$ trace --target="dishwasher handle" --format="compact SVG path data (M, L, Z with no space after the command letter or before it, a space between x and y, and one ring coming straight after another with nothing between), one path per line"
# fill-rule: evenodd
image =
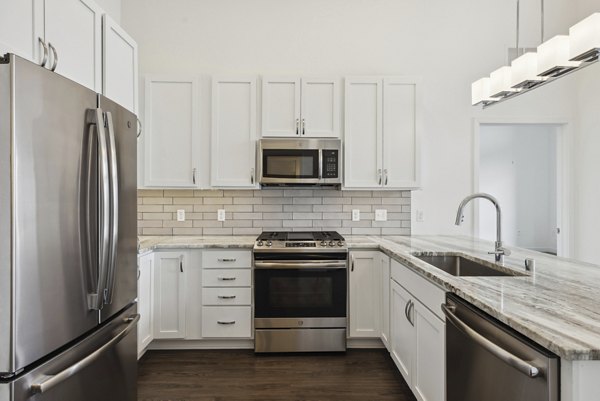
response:
M462 332L493 355L504 362L530 378L534 378L538 376L540 372L538 368L528 363L517 356L497 345L480 334L468 325L454 314L455 307L450 305L442 304L441 308L444 314L450 322L453 325Z

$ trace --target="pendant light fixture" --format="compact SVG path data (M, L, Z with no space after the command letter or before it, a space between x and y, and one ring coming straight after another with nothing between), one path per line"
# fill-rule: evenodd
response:
M505 66L493 71L489 78L482 78L472 84L472 105L482 104L485 108L522 94L553 81L558 78L588 66L598 61L600 53L600 13L593 14L570 28L569 35L557 35L544 43L544 0L541 0L541 43L538 47L536 52L530 52L520 55L519 39L520 9L520 0L517 0L517 58L512 61L511 66Z

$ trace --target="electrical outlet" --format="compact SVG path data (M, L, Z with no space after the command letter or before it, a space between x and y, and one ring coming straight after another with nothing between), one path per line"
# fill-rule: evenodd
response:
M185 210L183 209L178 209L177 212L177 220L178 222L182 222L185 221Z
M358 209L353 209L352 212L352 221L360 221L360 210Z
M419 222L424 222L424 211L422 210L417 210L416 213L416 221Z
M376 209L375 212L375 221L387 221L387 210L385 209Z
M226 217L225 213L225 209L218 209L217 213L217 217L218 221L225 221Z

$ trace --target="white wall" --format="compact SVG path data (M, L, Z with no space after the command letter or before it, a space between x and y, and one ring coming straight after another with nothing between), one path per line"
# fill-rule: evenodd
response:
M100 5L109 16L118 23L122 22L121 21L121 16L122 0L93 0L99 5Z
M573 78L569 77L528 94L484 111L470 106L470 83L506 63L508 47L515 46L515 3L494 0L427 0L169 0L123 0L122 25L138 42L140 54L140 76L149 73L188 73L209 75L215 73L288 74L328 74L351 75L375 74L420 75L424 80L424 104L425 132L423 140L423 189L413 193L413 211L422 210L426 221L412 224L413 234L471 234L472 218L459 228L453 224L456 207L462 198L473 191L473 120L513 117L518 120L552 118L574 121L577 107L574 97ZM568 27L581 18L570 0L546 0L546 37L567 33ZM523 0L522 45L529 47L539 45L539 0ZM205 116L201 122L203 136L208 139L210 123ZM208 169L209 149L205 147L201 157ZM207 102L210 94L203 88L202 102ZM140 96L143 115L143 91Z
M506 244L542 251L556 252L557 240L556 236L557 218L557 160L556 155L557 127L550 125L514 125L482 125L480 133L479 191L491 193L499 200L503 211L503 239ZM496 214L493 205L486 201L479 201L479 237L494 241L496 237Z

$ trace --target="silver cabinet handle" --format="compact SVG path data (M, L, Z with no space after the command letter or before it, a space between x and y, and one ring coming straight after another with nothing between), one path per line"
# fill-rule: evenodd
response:
M196 168L193 168L192 171L192 179L194 186L196 183Z
M139 280L141 276L141 271L138 267L137 274L137 279L139 282Z
M182 255L180 255L179 258L179 262L180 272L182 273L184 272L183 267L183 260L184 256Z
M296 135L299 135L299 129L300 121L297 117L296 122Z
M65 381L96 361L106 352L118 343L130 333L140 319L140 315L137 314L123 320L123 323L129 323L126 327L109 341L81 360L65 369L55 375L45 376L43 381L40 383L32 384L30 388L34 394L41 394L47 392L59 384Z
M218 261L221 262L236 262L237 259L235 258L219 258Z
M441 308L448 321L459 330L472 339L472 340L502 361L511 366L520 372L531 378L537 377L540 373L538 368L528 363L517 356L509 352L483 336L469 326L454 314L456 307L443 304L442 303Z
M302 122L302 136L306 135L305 134L305 120L303 117Z
M143 127L142 128L142 123L140 119L136 116L138 127L137 136L135 137L139 138L141 136Z
M51 71L55 71L58 63L58 57L57 52L54 46L50 43L48 43L48 47L49 47L53 54L53 63L51 68L50 69Z
M378 185L381 185L382 183L382 170L380 169L377 170L378 180Z
M236 295L218 295L218 299L235 299L236 297Z
M224 321L218 320L217 323L221 325L232 325L236 323L236 321L234 320L228 321Z
M255 176L254 178L255 173L255 169L253 168L251 168L251 184L253 185L255 181Z
M413 327L415 326L414 319L414 313L413 315L415 305L413 301L411 299L410 301L410 305L408 309L408 319L410 323ZM410 317L413 316L412 318Z
M106 112L106 121L108 129L108 156L110 180L110 195L111 200L110 205L111 227L110 226L111 236L111 240L109 250L109 266L107 278L106 293L107 295L105 301L107 304L111 304L114 291L116 271L117 267L117 253L119 237L119 179L115 132L112 116L111 112Z
M40 37L39 36L39 41L43 48L43 55L41 63L40 61L40 66L45 67L46 63L48 59L48 48L46 44L42 38Z
M236 277L218 277L218 280L225 281L235 281L236 279Z
M353 254L351 257L351 272L353 272L355 267L355 258Z
M405 307L405 311L404 309L405 316L408 322L409 321L410 323L410 319L408 314L408 310L410 306L411 302L410 300L406 303Z
M387 186L388 184L388 170L386 169L382 170L384 171L384 185Z
M87 121L90 125L95 127L97 137L98 151L98 177L99 185L98 216L99 243L98 248L98 260L93 262L98 264L98 279L95 292L88 293L88 308L91 310L100 310L103 302L102 292L107 288L107 283L109 264L109 257L110 253L109 249L111 232L110 229L110 196L109 161L107 139L104 121L104 114L101 108L88 110ZM94 130L90 130L90 135L93 131Z

